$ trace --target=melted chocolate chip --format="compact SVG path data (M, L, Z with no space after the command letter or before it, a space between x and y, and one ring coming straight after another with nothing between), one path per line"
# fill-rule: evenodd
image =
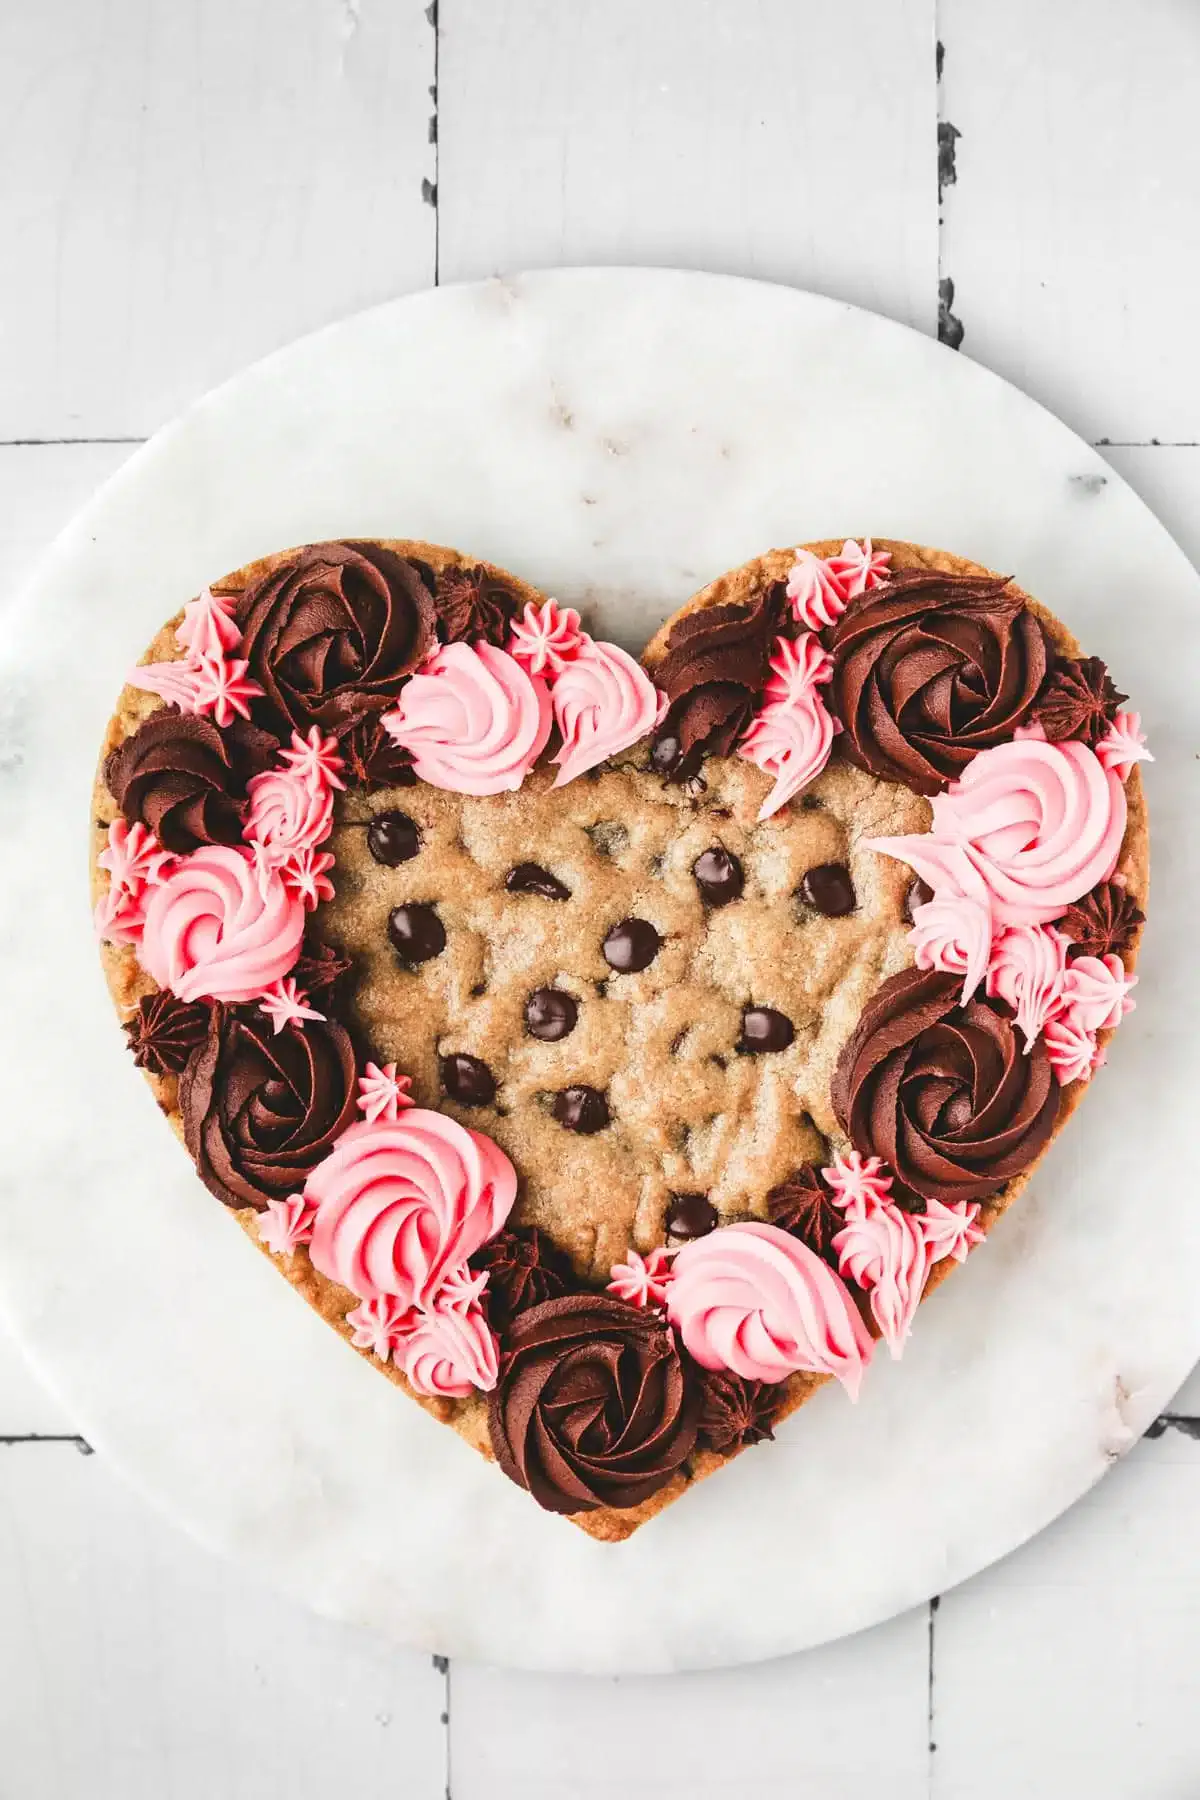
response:
M666 1212L665 1225L669 1236L688 1241L705 1236L716 1227L718 1220L717 1210L704 1194L697 1193L685 1193L672 1196Z
M391 868L415 857L420 849L420 833L416 822L402 811L392 810L379 813L371 821L367 829L367 845L371 855L377 863Z
M648 967L657 954L662 941L656 929L648 921L637 918L626 918L609 931L603 943L603 953L606 961L616 972L638 972Z
M487 1064L480 1059L465 1053L456 1053L439 1059L440 1073L443 1090L449 1098L466 1107L487 1106L494 1100L496 1091L495 1079Z
M703 898L713 907L721 907L740 897L744 887L744 874L739 860L720 846L714 846L701 854L692 865L692 873Z
M794 1028L790 1019L779 1011L764 1007L749 1007L743 1012L742 1034L737 1046L742 1053L755 1054L784 1050L793 1042Z
M548 986L531 992L525 1004L524 1016L527 1029L532 1036L542 1041L555 1042L567 1036L576 1026L578 1015L578 1006L574 997L563 991Z
M825 916L842 916L855 910L856 896L848 868L839 862L812 867L804 876L799 889L800 899Z
M546 869L536 863L526 862L517 865L510 870L505 880L505 887L509 892L533 894L554 901L564 901L570 898L570 890Z
M445 929L434 907L427 904L406 904L394 908L389 915L387 930L390 940L404 962L412 966L436 958L444 950L446 943Z
M904 908L905 916L909 923L913 923L913 915L917 907L927 904L934 896L933 889L918 876L912 883L907 893Z
M605 1128L610 1120L609 1105L603 1092L586 1085L576 1085L561 1091L555 1097L552 1109L554 1117L567 1129L583 1134L593 1134Z

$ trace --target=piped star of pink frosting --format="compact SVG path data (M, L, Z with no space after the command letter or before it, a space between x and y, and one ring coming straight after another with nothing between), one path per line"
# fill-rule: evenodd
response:
M259 1238L272 1254L290 1254L299 1246L310 1242L314 1210L300 1193L284 1198L271 1198L264 1211L258 1215L256 1222Z
M849 595L829 561L802 547L794 552L795 559L787 575L786 594L796 620L814 632L833 624L846 609Z
M890 571L891 553L887 551L874 551L871 538L860 541L845 540L841 551L827 560L827 568L847 600L857 597L882 585L888 578Z
M232 595L217 595L206 587L197 597L184 606L182 620L174 634L180 647L190 652L193 660L205 656L224 657L240 645L243 636L235 621L237 597Z
M833 1270L798 1239L773 1225L751 1221L724 1226L683 1246L675 1255L667 1297L668 1316L692 1356L705 1369L726 1369L747 1379L775 1383L797 1370L832 1375L856 1398L874 1347L849 1291Z
M1138 978L1127 975L1121 958L1113 952L1101 958L1088 955L1076 957L1067 965L1062 984L1062 1007L1071 1024L1080 1030L1095 1034L1102 1029L1113 1029L1136 1004L1129 995Z
M964 976L963 1004L969 1000L985 977L992 941L991 913L986 895L945 892L935 892L933 899L914 908L908 940L913 949L916 967L927 970L938 970Z
M890 1202L892 1178L886 1171L881 1158L876 1155L865 1157L854 1148L844 1152L835 1152L832 1165L822 1170L833 1203L848 1214L870 1210Z
M335 890L328 873L335 867L335 856L331 853L307 847L281 853L271 850L267 852L270 867L276 871L288 892L300 901L306 910L313 911L321 902L333 899Z
M651 1250L644 1259L635 1249L629 1249L624 1260L612 1265L607 1290L623 1300L642 1308L664 1305L672 1275L670 1255L662 1246Z
M559 767L554 787L560 787L645 737L662 718L667 702L637 662L617 645L587 638L555 677L552 692L553 716L562 738L562 746L551 760Z
M305 737L293 731L290 747L280 752L279 762L303 781L313 792L322 792L331 789L344 790L346 784L343 775L345 763L338 750L337 739L332 736L325 737L319 727L314 725Z
M765 686L763 703L738 744L738 753L774 777L774 786L759 810L759 822L771 817L822 771L828 761L837 725L821 701L817 688L831 677L832 662L813 633L804 633L798 640L778 639L770 659L771 674Z
M1142 761L1152 762L1154 758L1146 747L1146 738L1141 729L1140 715L1135 712L1118 712L1106 735L1096 745L1096 755L1106 770L1113 771L1123 783L1127 781L1134 765Z
M360 1303L345 1314L345 1322L351 1329L351 1341L355 1348L367 1351L386 1363L401 1345L413 1319L413 1310L404 1308L393 1296L382 1296Z
M960 1264L965 1261L969 1251L983 1240L985 1235L976 1223L980 1209L979 1204L965 1201L944 1203L935 1197L927 1201L926 1212L918 1218L934 1263L947 1257Z
M139 821L131 825L119 815L109 826L107 844L96 860L110 873L110 887L96 902L94 924L97 938L118 944L140 945L144 927L147 890L162 881L175 864L175 858L163 850L153 833Z
M155 694L167 703L188 714L200 712L199 695L203 682L203 673L199 659L190 658L140 665L128 672L126 679L129 685Z
M482 640L473 645L461 642L440 646L403 688L396 709L382 716L391 739L411 754L418 778L445 790L482 796L518 789L547 742L553 720L549 692L544 681L534 677L510 654Z
M1014 1011L1017 1025L1024 1035L1027 1055L1046 1022L1063 1008L1069 941L1052 926L1027 925L1010 927L1000 932L992 943L986 978L987 995L1000 998Z
M410 1097L411 1078L406 1075L397 1075L394 1061L381 1066L372 1061L368 1061L358 1082L358 1106L368 1124L378 1120L393 1123L398 1119L401 1111L416 1104Z
M1066 1013L1047 1021L1043 1029L1043 1037L1051 1066L1061 1086L1079 1080L1086 1080L1105 1059L1104 1052L1099 1049L1095 1033L1082 1028Z
M250 700L263 695L263 688L247 674L249 664L245 660L204 655L197 659L193 692L193 709L199 713L209 713L218 727L227 727L235 716L250 718Z
M581 627L580 615L575 609L560 607L552 597L538 607L531 602L526 604L521 618L513 622L507 649L533 676L556 677L589 639Z
M510 1161L490 1138L464 1127L446 1115L412 1107L395 1119L352 1124L306 1181L305 1195L317 1208L310 1256L317 1270L365 1300L391 1295L405 1307L431 1305L448 1272L464 1262L501 1228L516 1198L516 1174Z
M298 956L304 928L304 905L285 885L278 870L257 868L246 851L229 845L204 846L176 862L163 881L149 889L138 959L155 980L184 1001L208 999L237 1003L257 999L290 970Z
M908 863L937 893L968 891L964 870L981 879L986 889L995 926L1049 923L1115 870L1126 823L1126 794L1118 776L1105 768L1089 746L1075 739L1057 744L1024 735L1019 739L979 752L951 788L931 799L932 827L930 833L863 840L868 847Z
M310 1006L307 995L299 991L296 980L291 977L281 977L259 998L258 1005L272 1023L274 1034L278 1035L288 1025L301 1023L306 1020L323 1021L326 1015Z
M934 1258L919 1219L890 1204L865 1209L857 1208L848 1213L846 1226L834 1237L832 1246L838 1257L839 1272L867 1290L872 1315L894 1359L899 1359L910 1330Z

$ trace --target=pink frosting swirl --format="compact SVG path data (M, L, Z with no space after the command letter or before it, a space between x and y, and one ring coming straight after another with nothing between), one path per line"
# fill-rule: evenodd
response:
M1099 882L1109 879L1116 865L1126 824L1126 798L1119 776L1103 768L1094 751L1080 740L1052 743L1028 736L980 752L948 791L932 798L933 827L929 834L864 840L868 846L907 863L937 890L955 887L954 863L964 858L985 882L995 924L1024 925L1050 922Z
M586 639L556 676L552 691L554 718L563 739L562 746L552 761L559 767L554 787L560 787L646 736L660 720L666 701L636 661L615 644Z
M798 1239L768 1223L746 1222L723 1227L682 1247L675 1257L667 1298L668 1316L695 1360L707 1369L727 1369L746 1379L774 1383L799 1370L835 1376L855 1398L874 1346L848 1291L833 1271Z
M738 745L738 753L775 777L775 785L758 812L760 822L773 815L822 771L828 761L835 731L839 728L826 709L816 689L830 678L833 664L814 633L804 633L798 640L778 639L770 659L771 675L764 688L764 702Z
M1053 927L1035 926L1016 926L1000 932L992 945L985 988L989 996L1000 998L1014 1010L1017 1026L1025 1035L1027 1055L1047 1020L1062 1009L1068 940Z
M489 1391L496 1386L499 1370L498 1344L478 1303L460 1306L439 1299L430 1310L416 1312L411 1328L404 1331L392 1354L414 1390L423 1395L462 1398L476 1390Z
M516 1198L516 1174L510 1161L493 1141L440 1113L410 1107L395 1120L356 1123L343 1134L328 1157L309 1175L304 1194L317 1208L310 1254L317 1270L365 1300L393 1296L405 1307L430 1305L445 1277L499 1231Z
M256 866L247 852L235 847L211 844L179 860L163 881L148 891L139 960L156 981L186 1002L208 999L237 1003L254 1000L291 969L299 953L305 922L305 908L276 871Z
M1105 1060L1104 1052L1098 1048L1095 1034L1074 1022L1069 1014L1062 1014L1046 1022L1043 1034L1048 1057L1060 1086L1079 1080L1086 1080Z
M417 777L447 791L483 796L519 788L548 741L552 720L549 693L543 680L532 678L510 654L482 640L473 645L461 641L439 648L405 686L395 710L383 716L383 723L394 742L410 752Z
M283 855L293 851L316 848L329 836L333 821L333 796L330 787L314 785L303 772L288 767L268 770L252 778L246 788L249 804L242 835L249 841L261 843L267 850Z
M794 618L814 631L830 626L845 612L848 601L848 590L829 561L804 548L799 548L794 553L795 559L789 571L786 584L786 596L791 605Z
M846 1226L833 1238L833 1248L839 1259L839 1272L868 1290L872 1313L894 1359L900 1358L933 1261L931 1246L919 1219L889 1203L869 1209L856 1210L848 1217Z

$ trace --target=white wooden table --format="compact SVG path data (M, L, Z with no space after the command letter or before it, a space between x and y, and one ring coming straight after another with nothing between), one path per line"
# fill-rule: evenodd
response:
M1181 0L444 0L241 0L12 0L0 9L0 606L44 543L133 446L214 381L300 333L395 293L511 268L580 262L663 262L766 276L846 297L938 334L1016 381L1096 443L1200 558L1200 370L1195 295L1200 266L1200 6ZM0 1341L0 1800L300 1800L342 1792L420 1800L564 1800L712 1795L961 1800L1186 1800L1200 1791L1200 1378L1102 1486L1034 1544L966 1586L862 1637L769 1666L672 1680L557 1681L444 1664L314 1620L196 1550L127 1492Z

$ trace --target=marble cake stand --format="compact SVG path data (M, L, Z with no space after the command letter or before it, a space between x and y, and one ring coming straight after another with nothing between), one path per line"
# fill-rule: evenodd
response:
M377 1626L403 1642L499 1662L565 1669L668 1670L766 1657L857 1630L962 1579L1025 1540L1073 1501L1135 1440L1200 1354L1200 1215L1191 1163L1196 1110L1197 670L1200 582L1164 531L1099 456L1026 398L968 361L892 323L802 292L701 275L609 269L528 276L406 298L293 345L221 388L134 456L65 532L8 622L0 749L6 1142L0 1178L0 1302L29 1354L95 1444L185 1528L327 1613ZM1152 923L1136 1013L1121 1033L1098 1089L1015 1211L923 1312L904 1363L877 1362L857 1408L829 1389L783 1427L775 1447L748 1455L617 1549L550 1517L347 1351L272 1272L198 1183L124 1054L89 942L82 829L97 742L124 670L163 618L210 577L275 547L331 535L408 535L454 543L516 569L634 648L694 587L764 547L845 531L941 543L1016 574L1107 657L1143 712L1158 759L1148 781L1157 840Z

